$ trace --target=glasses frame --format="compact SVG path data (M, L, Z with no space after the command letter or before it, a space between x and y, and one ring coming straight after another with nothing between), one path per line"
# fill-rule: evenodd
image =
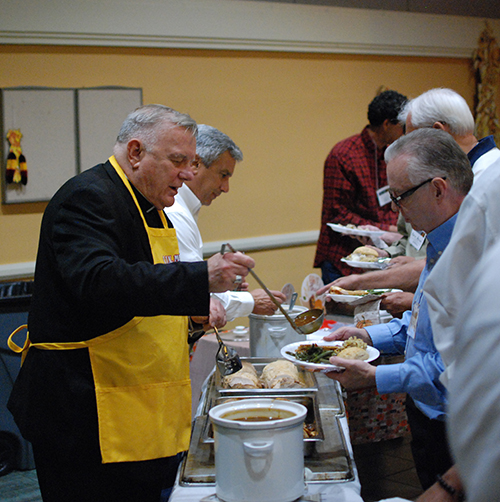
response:
M414 193L420 188L426 184L434 180L437 177L433 177L424 181L418 185L411 188L407 190L398 196L394 196L390 191L389 194L390 198L393 203L394 203L399 209L401 200L402 200L410 196ZM445 177L440 178L444 180L447 178Z

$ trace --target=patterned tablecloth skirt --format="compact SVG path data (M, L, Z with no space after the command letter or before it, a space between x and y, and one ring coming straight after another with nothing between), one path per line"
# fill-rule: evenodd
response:
M350 433L350 438L353 445L368 443L397 438L410 434L410 430L405 409L406 393L379 394L375 387L353 391L345 391L344 398ZM391 364L402 362L402 356L392 357L383 356L376 364Z

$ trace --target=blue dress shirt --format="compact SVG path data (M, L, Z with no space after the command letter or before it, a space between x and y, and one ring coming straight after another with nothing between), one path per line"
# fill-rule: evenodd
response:
M376 385L379 393L405 392L410 395L419 409L428 417L432 419L444 420L447 399L445 387L440 383L439 377L445 368L433 341L432 330L428 312L427 302L422 290L424 283L433 267L449 242L457 216L456 214L427 235L428 241L426 264L421 274L412 305L412 310L404 313L402 319L393 319L389 323L372 326L366 328L376 348L387 354L405 354L405 361L402 363L376 366Z

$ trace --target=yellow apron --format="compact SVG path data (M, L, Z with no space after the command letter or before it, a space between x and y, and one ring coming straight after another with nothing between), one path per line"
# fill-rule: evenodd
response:
M23 360L29 347L48 350L68 350L88 347L94 379L96 393L100 444L103 463L146 460L171 456L188 449L191 423L191 391L189 375L189 347L187 341L187 317L161 315L153 317L136 317L118 329L87 341L62 343L30 343L29 335L22 349L13 342L12 337L20 328L9 337L9 347L16 352L23 352ZM126 177L114 157L110 157L110 161L131 194L142 217L148 236L155 265L179 260L178 245L174 229L169 229L163 212L159 210L165 229L148 227L136 198Z

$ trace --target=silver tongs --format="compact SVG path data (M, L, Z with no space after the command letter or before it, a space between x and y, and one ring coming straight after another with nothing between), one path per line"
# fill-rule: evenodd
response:
M241 369L242 369L242 364L239 356L235 349L226 345L220 337L218 330L214 325L213 328L219 343L219 348L216 354L216 363L219 370L222 376L226 376L235 373Z

